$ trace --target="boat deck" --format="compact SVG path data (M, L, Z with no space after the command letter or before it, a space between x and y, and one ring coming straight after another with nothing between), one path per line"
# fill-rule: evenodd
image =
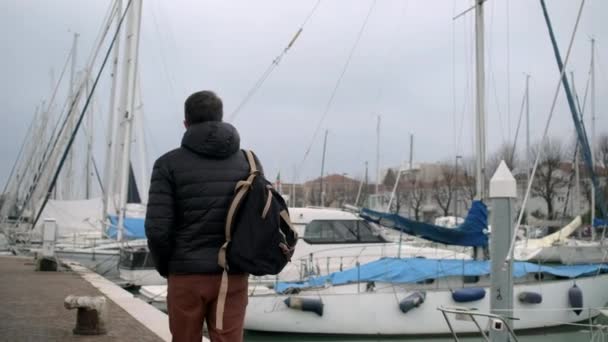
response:
M60 268L60 272L35 272L35 262L32 258L8 256L0 256L0 336L0 341L148 341L170 341L170 336L166 315L100 276L76 264ZM76 310L67 310L64 306L64 299L69 295L106 296L108 308L107 335L87 336L74 335L72 331L76 323Z

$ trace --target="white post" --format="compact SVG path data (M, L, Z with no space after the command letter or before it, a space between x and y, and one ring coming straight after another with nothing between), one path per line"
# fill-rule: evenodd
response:
M135 107L135 96L137 69L139 42L139 38L142 0L133 0L129 9L128 17L127 46L125 53L126 63L126 68L124 71L127 75L126 80L121 90L126 96L126 104L123 108L123 127L124 135L122 155L120 167L120 203L119 201L120 213L118 219L117 241L121 241L123 236L126 208L128 193L128 185L130 165L132 124Z
M595 136L596 114L596 106L595 99L596 101L595 93L596 89L595 84L595 40L593 37L591 40L591 66L590 70L591 91L591 131L592 129L590 145L591 155L591 165L593 170L595 171ZM595 194L596 190L592 181L591 184L591 214L592 236L595 240L595 230L593 226L593 223L596 216L595 209L596 205Z
M43 257L54 257L55 244L57 236L57 224L55 219L49 218L44 219L42 236L43 244L42 249L42 253L41 253Z
M516 197L516 181L503 159L490 182L490 197L492 200L492 229L490 242L491 262L492 267L491 272L491 284L490 297L491 313L503 316L513 316L513 288L512 265L512 254L508 260L506 270L502 261L507 257L510 248L509 244L514 230L513 202ZM494 329L492 324L490 331L490 340L494 342L505 342L509 341L509 333L507 329L498 330Z
M485 185L486 177L486 170L485 166L486 152L485 121L485 75L484 70L485 66L484 57L484 27L483 4L484 0L476 0L475 14L476 14L475 28L476 34L476 134L477 156L476 160L477 164L477 177L476 181L477 185L477 199L484 199L486 195Z
M104 183L105 195L103 200L102 219L105 221L108 211L109 203L113 202L114 190L114 172L116 153L116 143L118 127L118 117L119 113L116 109L116 94L118 74L118 64L120 45L120 38L121 34L119 33L116 38L112 59L112 72L111 74L112 80L109 109L107 135L106 153L104 165ZM122 10L122 0L117 0L115 17L116 27L118 27ZM106 229L102 225L102 230ZM119 208L113 208L115 211Z

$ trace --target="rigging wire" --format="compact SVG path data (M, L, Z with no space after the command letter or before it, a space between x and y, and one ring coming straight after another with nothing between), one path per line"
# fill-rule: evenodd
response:
M460 114L460 126L456 144L457 148L457 151L461 151L465 148L462 147L463 143L465 116L468 108L469 102L472 98L469 93L471 92L471 86L472 72L467 72L467 67L466 63L463 63L464 68L465 80L465 86L464 88L462 110ZM465 61L469 60L473 60L472 53L470 55L466 52L472 52L472 45L468 46L466 45L470 42L467 39L467 32L470 32L466 24L472 19L465 19L463 25L463 58Z
M517 144L519 132L521 126L525 105L527 101L529 104L529 100L526 93L525 93L522 99L520 110L519 117L515 134L512 147L511 149L511 153L510 160L513 161L514 156Z
M322 0L318 0L314 6L287 45L279 55L275 57L271 63L257 80L229 117L228 121L233 122L241 111L245 106L263 85L270 75L279 64L283 58L292 47L303 31L304 27L308 22L317 9L321 1Z
M507 136L510 137L511 135L511 84L510 61L510 5L509 7L510 1L505 1L506 5L506 57L507 89L507 128L508 126Z
M38 168L33 171L35 172L32 178L32 183L29 190L38 182L45 165L48 161L47 158L49 158L51 153L59 138L59 133L56 132L62 121L58 120L51 133L50 140L55 142L46 145L40 161L37 161ZM67 68L72 57L72 50L70 50L67 57L61 74L54 91L51 102L54 102L55 96L63 78L65 75ZM36 162L31 154L22 173L26 174L32 165L32 164L36 164ZM18 182L16 189L18 192L26 178L27 177L22 177ZM66 99L60 112L63 113L68 107L69 103L69 99ZM27 195L24 203L28 202ZM47 111L50 110L51 107L47 107Z
M456 45L455 20L452 20L452 42L451 46L452 58L452 108L453 133L454 155L458 155L458 143L457 119L456 98ZM456 8L456 4L455 0L452 0L452 16L455 17Z
M18 216L21 217L25 209L25 205L28 204L39 183L41 175L49 161L58 143L70 117L70 113L73 111L81 96L83 87L89 76L90 70L87 70L86 74L81 83L78 91L72 100L67 99L61 112L70 107L63 120L58 120L53 130L51 137L55 136L53 143L46 145L44 153L33 178L33 182L30 186L25 199L23 202L24 206L20 211ZM89 58L88 65L92 66L101 48L103 41L110 29L112 19L119 11L114 3L105 19L107 24L103 27L95 45L96 47L93 54ZM53 97L53 102L59 86L67 69L68 62L73 58L73 52L71 51L65 64L60 78L55 89Z
M541 147L546 140L551 121L552 120L557 101L562 84L562 80L566 71L574 41L580 21L585 2L585 0L581 0L581 3L578 12L576 21L573 30L566 55L554 94L551 107L549 113L540 144ZM532 183L538 167L540 158L542 154L542 149L539 147L524 197L520 207L525 208L531 191ZM514 232L510 245L509 250L504 261L505 266L512 258L513 253L517 236ZM515 233L519 230L523 218L524 210L520 210L514 230Z
M36 121L38 114L39 109L40 111L40 106L37 106L35 110L35 114L29 125L23 140L20 147L17 157L12 167L6 182L3 189L1 198L5 196L8 186L11 182L11 178L12 178L16 168L20 161L27 141L33 129L34 123Z
M499 124L499 131L504 145L505 141L504 124L503 120L504 118L500 107L499 98L496 84L495 73L493 68L494 58L494 52L493 54L494 46L494 39L489 39L486 50L488 55L488 60L487 64L489 75L489 86L493 92L493 96L494 102L496 106L496 110L498 114ZM490 32L493 32L494 23L495 19L495 7L493 2L489 9L491 9L489 18Z
M357 35L354 43L350 51L346 61L327 102L325 108L313 134L312 138L305 152L302 160L298 169L300 171L310 152L318 134L324 121L329 113L338 90L349 66L356 49L364 32L372 12L376 4L377 0L373 0L362 25ZM300 177L296 177L297 180Z
M159 48L159 54L164 73L167 79L169 88L170 96L174 100L176 104L180 103L176 91L175 92L176 87L175 86L176 82L174 77L169 71L167 60L165 53L165 49L162 48L163 44L163 36L159 28L156 12L154 6L150 6L153 21L157 39L159 43L155 45ZM182 117L179 113L175 112L180 118ZM178 125L179 125L179 121L175 121ZM169 29L168 32L172 32Z

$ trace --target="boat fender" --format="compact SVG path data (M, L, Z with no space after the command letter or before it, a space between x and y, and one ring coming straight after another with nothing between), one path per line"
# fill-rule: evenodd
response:
M476 287L469 288L463 288L452 291L452 297L455 302L470 302L479 300L484 298L486 293L485 289Z
M324 305L321 299L317 299L294 297L289 297L284 300L284 303L290 308L296 310L313 312L320 316L323 316L323 309Z
M530 304L538 304L542 303L542 294L535 292L527 292L526 291L519 293L518 298L518 299L521 303Z
M424 302L426 295L427 294L423 291L417 291L412 293L399 302L399 306L400 310L404 313L406 313L412 309L418 307Z
M581 289L575 284L568 290L569 303L575 313L579 316L582 311L583 303L583 294Z

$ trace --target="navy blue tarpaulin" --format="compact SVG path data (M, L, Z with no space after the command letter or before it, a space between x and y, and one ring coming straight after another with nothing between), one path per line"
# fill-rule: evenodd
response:
M378 212L365 208L361 209L360 216L364 219L379 224L386 227L402 231L407 234L417 236L435 242L451 245L483 247L488 245L488 237L486 233L488 214L486 205L480 201L473 201L470 209L464 222L456 228L448 228L409 219L395 214Z

